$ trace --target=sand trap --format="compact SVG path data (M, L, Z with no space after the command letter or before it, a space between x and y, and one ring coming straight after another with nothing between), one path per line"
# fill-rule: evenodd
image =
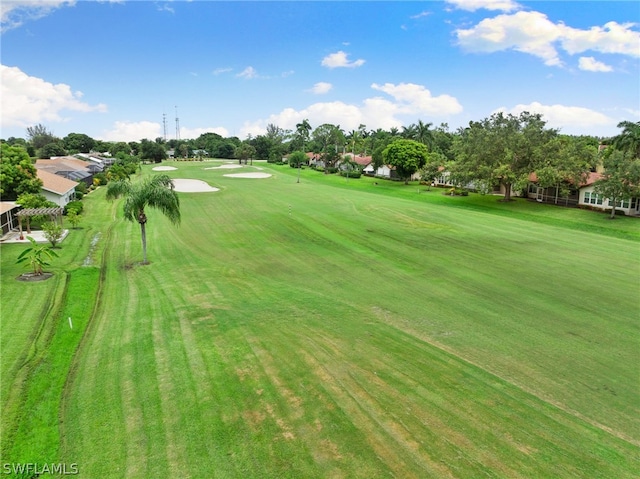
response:
M174 187L175 191L180 192L212 192L219 191L219 188L212 187L207 183L201 180L189 179L173 179Z
M244 173L228 174L222 175L226 177L237 178L268 178L272 176L271 174L265 173L255 172L251 172L253 173Z
M177 168L169 166L159 166L152 168L152 170L157 171L167 171L176 170Z
M225 164L218 166L214 167L204 168L205 170L218 169L231 169L242 168L242 165L236 164Z

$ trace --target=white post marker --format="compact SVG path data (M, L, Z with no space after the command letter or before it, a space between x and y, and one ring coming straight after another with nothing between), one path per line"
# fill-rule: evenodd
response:
M71 329L73 328L72 324L72 320L71 317L68 317L68 320L70 328Z

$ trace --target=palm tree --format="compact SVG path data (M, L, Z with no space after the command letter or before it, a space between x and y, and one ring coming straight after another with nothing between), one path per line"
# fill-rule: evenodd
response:
M615 137L613 143L615 147L621 150L630 151L636 158L640 157L640 122L622 121L616 127L624 129L620 134Z
M416 140L426 145L431 149L433 145L432 146L434 137L433 133L430 129L433 123L423 123L422 120L418 120L418 124L416 126Z
M43 274L43 267L49 265L47 259L58 256L48 245L38 245L36 241L31 237L27 235L27 239L31 242L31 246L22 252L18 257L17 263L28 262L33 271L34 275L39 276Z
M143 264L148 264L146 250L146 227L147 217L145 213L145 207L151 207L160 210L173 224L179 224L181 217L178 196L174 190L173 182L168 175L156 175L135 183L125 180L109 182L107 192L107 199L114 199L124 196L125 200L123 209L125 220L136 221L140 224L143 250Z

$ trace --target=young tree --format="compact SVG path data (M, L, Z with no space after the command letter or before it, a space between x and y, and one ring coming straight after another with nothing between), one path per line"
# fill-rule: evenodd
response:
M454 143L454 151L457 161L457 167L460 173L465 172L473 179L492 183L498 181L505 187L504 201L511 201L512 186L524 186L528 181L528 176L547 155L548 144L557 134L556 130L545 129L545 122L540 114L532 114L524 111L518 116L499 112L479 122L471 122L468 128L461 130Z
M114 199L124 196L124 218L129 221L136 221L140 224L143 250L143 264L148 264L146 248L146 227L147 219L145 208L150 207L160 210L172 223L179 224L181 219L180 212L179 199L171 179L168 175L156 175L135 183L125 180L109 183L106 195L107 199Z
M443 168L446 162L447 162L447 158L441 153L437 152L429 152L426 161L424 165L420 170L421 178L428 183L428 190L430 190L431 185L440 172L440 168Z
M602 178L595 183L594 187L594 191L599 194L608 199L612 209L610 218L614 220L615 216L616 207L620 201L632 198L631 197L640 195L640 158L634 157L632 151L623 151L614 149L607 153L603 161L604 171Z
M70 209L67 213L67 219L70 224L71 224L73 229L77 229L78 225L81 221L81 217L79 213L74 209Z
M50 221L43 224L42 227L45 237L50 242L52 247L55 248L60 241L63 235L63 229L61 225L54 221Z
M383 158L386 164L394 166L399 176L405 180L405 184L407 184L412 175L422 168L426 162L429 153L427 147L423 144L414 140L402 139L391 142L383 152Z
M44 267L49 265L48 259L59 256L47 245L38 245L36 241L31 237L27 235L27 239L31 242L31 246L25 250L18 256L17 263L27 262L31 268L34 275L42 275Z

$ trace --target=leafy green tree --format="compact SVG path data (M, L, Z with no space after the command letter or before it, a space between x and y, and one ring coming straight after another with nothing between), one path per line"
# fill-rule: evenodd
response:
M77 153L88 153L95 147L96 141L92 138L85 134L77 133L71 133L62 139L64 148L72 154Z
M425 145L414 140L401 139L396 140L389 144L382 154L385 163L395 167L399 176L405 180L405 184L407 184L411 176L425 165L429 152Z
M58 223L54 221L50 221L42 224L42 229L46 238L50 242L52 247L55 248L60 241L63 235L63 230L62 226Z
M81 221L81 216L76 209L72 209L67 212L67 219L70 224L71 224L73 229L77 229L78 226Z
M300 165L306 164L307 160L307 158L306 154L301 151L297 150L290 154L288 160L289 166L293 168L298 168L302 166Z
M310 134L312 130L312 128L308 120L309 119L305 119L301 122L296 124L296 145L300 144L300 151L305 152L305 145L309 143L310 138Z
M615 218L616 207L620 201L629 199L634 196L640 196L640 158L634 157L632 149L624 151L615 149L606 149L603 162L604 171L601 179L594 184L594 191L609 200L609 205L612 206L611 219Z
M108 151L114 157L118 157L118 154L131 155L132 151L130 145L125 142L118 142L111 144Z
M140 144L140 150L139 155L142 160L147 160L155 163L159 163L167 158L167 155L164 146L155 142L150 141L146 139L143 139Z
M325 174L329 173L329 169L335 167L336 162L341 158L339 152L345 143L345 137L343 132L340 127L332 124L322 124L313 131L312 135L314 142L314 152L320 154L325 166Z
M427 155L426 161L424 165L420 170L420 174L422 179L428 183L428 190L430 190L431 184L439 174L441 170L446 165L447 159L442 153L438 152L429 152Z
M559 135L551 140L548 145L548 153L535 168L538 186L545 188L555 187L559 197L568 197L572 189L576 189L587 177L589 172L595 167L597 160L597 147L592 142L586 141L584 137L577 137L565 135Z
M61 141L56 139L57 140L48 143L36 151L39 158L46 159L57 156L63 156L67 154L67 152L64 147Z
M243 142L240 146L236 147L234 155L238 158L240 163L244 162L246 164L248 160L256 155L256 149L251 145L249 143Z
M557 134L556 130L547 129L541 115L524 112L517 116L500 112L478 122L471 122L468 128L461 130L454 143L454 152L456 157L458 173L467 173L468 177L489 183L499 182L504 186L505 192L503 201L511 201L512 186L523 187L528 183L528 176L547 155L549 150L549 143Z
M179 200L171 179L168 175L161 174L150 177L134 183L124 180L109 183L106 196L109 200L124 197L124 218L129 221L138 221L141 231L143 254L143 264L147 264L146 229L147 217L145 211L147 207L158 209L174 224L179 224L181 219Z
M2 143L0 146L0 199L3 201L15 201L22 194L28 193L39 194L43 182L37 176L37 171L25 149L20 146L12 146Z
M25 250L18 256L17 263L21 263L25 262L28 263L33 272L34 275L42 275L44 267L50 264L48 260L59 255L48 246L46 245L40 245L31 237L27 235L27 239L31 242L31 246Z
M20 205L23 208L44 208L55 207L59 206L54 203L55 202L50 201L43 195L39 193L23 193L16 199L16 203Z

